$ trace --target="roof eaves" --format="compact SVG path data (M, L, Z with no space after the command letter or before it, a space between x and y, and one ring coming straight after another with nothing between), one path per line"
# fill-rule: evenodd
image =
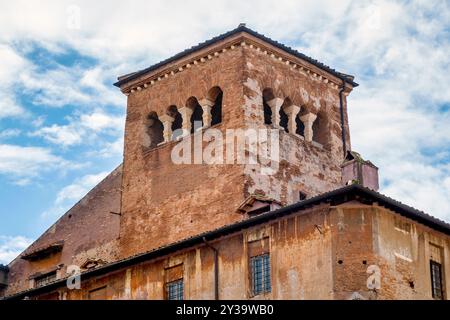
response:
M245 32L276 47L289 53L314 65L319 68L328 72L347 83L351 84L353 87L357 87L359 84L353 81L355 77L338 71L294 49L255 31L243 25L239 25L237 28L191 47L169 58L159 62L149 67L136 72L130 73L127 77L127 75L119 77L119 80L114 85L118 87L145 74L184 57L194 52L205 48L240 32Z

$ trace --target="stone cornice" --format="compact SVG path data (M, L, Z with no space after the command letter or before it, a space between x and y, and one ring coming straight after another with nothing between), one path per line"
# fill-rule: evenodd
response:
M296 57L257 38L249 34L243 32L232 37L228 38L180 59L164 65L157 69L149 72L121 86L121 90L125 95L144 90L181 72L193 68L217 58L224 53L230 50L247 49L257 51L269 56L276 61L284 64L308 77L314 81L322 82L335 89L341 88L343 81L334 75L300 58ZM346 92L351 91L352 86L347 83Z

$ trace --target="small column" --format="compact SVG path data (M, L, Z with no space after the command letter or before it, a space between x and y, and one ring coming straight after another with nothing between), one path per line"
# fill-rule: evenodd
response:
M159 117L159 119L162 123L164 128L163 135L164 138L164 142L168 142L171 141L172 137L172 124L175 119L172 117L166 114L163 115Z
M272 125L276 128L280 128L280 116L279 112L284 100L280 98L275 98L271 100L267 102L267 103L271 109L272 113Z
M288 129L289 133L294 134L296 134L296 118L298 114L300 111L300 107L299 107L295 105L291 105L285 108L284 109L284 110L288 117Z
M305 129L305 141L311 142L313 138L313 132L312 128L313 124L317 117L318 116L312 113L309 113L304 115L299 119L303 122Z
M212 107L214 106L214 102L209 100L205 98L205 99L200 100L199 103L203 110L203 117L202 115L203 121L203 128L206 128L211 126L212 117L211 112Z
M187 107L183 107L178 110L180 113L182 117L182 122L183 136L189 135L191 131L191 121L190 121L193 111L193 110Z

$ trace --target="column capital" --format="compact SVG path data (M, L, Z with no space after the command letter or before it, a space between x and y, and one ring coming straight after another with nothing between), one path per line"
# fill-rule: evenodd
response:
M300 112L301 108L301 107L295 105L292 105L288 106L284 108L283 107L284 112L288 115L293 114L295 116Z
M186 114L192 114L193 112L194 111L190 108L185 106L178 109L178 110L181 114L185 113Z
M172 129L171 127L174 120L174 118L166 114L163 115L159 117L159 119L163 124L163 132L164 142L169 142L172 138Z
M296 134L296 121L297 115L300 111L300 107L295 105L291 105L289 106L284 108L284 111L288 117L288 132L292 134Z
M306 123L312 122L311 123L315 121L317 117L318 116L310 112L306 114L300 117L300 118L305 125L306 125Z
M313 137L313 129L312 129L314 121L316 120L317 116L317 115L310 112L300 117L300 119L303 123L305 128L305 141L310 142L312 141Z
M165 114L163 116L162 114L159 118L160 121L164 123L164 122L168 122L171 123L175 120L172 116Z
M199 100L198 99L198 103L202 106L202 108L206 107L210 107L214 106L215 102L210 100L206 98L203 99Z
M284 101L284 99L278 98L274 98L274 99L267 101L267 104L272 108L280 108Z
M193 112L193 110L192 109L185 106L178 109L182 117L182 122L183 136L189 135L191 131L191 124L190 119Z
M272 113L272 117L271 118L272 122L272 126L276 128L281 128L280 125L280 117L279 112L282 105L284 101L284 99L279 98L275 98L273 99L267 102L267 103L271 109Z

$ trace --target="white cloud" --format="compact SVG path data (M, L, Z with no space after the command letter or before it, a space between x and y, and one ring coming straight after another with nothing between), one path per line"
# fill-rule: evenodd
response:
M48 127L41 128L31 135L39 136L43 137L50 142L56 144L60 144L64 146L74 145L75 144L79 144L82 140L82 136L84 133L73 125L68 125L60 126L55 124Z
M61 107L73 105L78 105L85 108L95 106L108 106L110 105L123 107L125 103L125 99L118 89L112 86L113 78L111 74L114 69L97 66L91 69L85 69L78 66L69 67L58 64L44 70L40 70L38 65L33 65L30 61L30 67L20 73L18 79L25 92L32 96L33 104L49 107ZM108 85L104 84L109 81Z
M50 126L40 128L32 133L30 135L42 137L48 141L55 144L61 145L65 147L87 143L86 137L90 137L92 142L97 139L92 139L103 133L115 136L122 135L125 120L123 116L116 116L108 114L100 110L97 110L88 114L82 114L81 116L74 118L69 118L69 124L65 125L58 125L54 124Z
M17 129L14 129L10 128L12 129L7 129L0 131L0 139L4 139L19 136L21 134L21 130Z
M86 155L88 157L99 157L103 158L122 157L124 148L124 139L122 134L117 140L110 142L105 143L102 148L98 149L100 150L95 150L87 152Z
M109 115L105 113L99 111L89 114L85 114L80 117L80 123L87 128L95 132L99 132L106 129L111 129L121 131L124 126L124 117L120 116L121 117L113 116Z
M0 264L7 264L11 262L15 258L25 249L32 243L31 239L21 236L0 236Z
M55 155L48 149L40 147L25 147L14 145L4 144L0 144L0 175L4 175L21 185L31 181L30 179L37 177L44 172L57 170L62 171L78 168L79 165L70 162L60 157Z
M59 107L71 104L86 104L90 103L90 95L84 92L76 85L74 85L77 81L77 75L79 74L79 70L60 66L57 68L44 71L37 71L35 65L34 67L25 71L20 74L20 80L26 91L28 93L33 96L33 103L39 105L54 107Z
M95 186L107 176L110 173L106 171L103 171L96 174L89 174L77 179L71 184L66 186L59 191L54 202L53 206L44 212L40 215L44 218L52 218L59 217L84 196Z
M25 110L17 102L13 94L13 88L17 81L17 74L27 66L26 60L24 59L8 46L4 45L0 43L0 61L2 61L2 66L0 69L0 119L7 117L16 117L25 115Z
M72 184L65 187L58 193L55 203L59 205L63 203L68 200L78 200L82 198L88 191L96 185L107 176L110 172L104 171L97 174L92 174L83 176L82 178L78 179Z

